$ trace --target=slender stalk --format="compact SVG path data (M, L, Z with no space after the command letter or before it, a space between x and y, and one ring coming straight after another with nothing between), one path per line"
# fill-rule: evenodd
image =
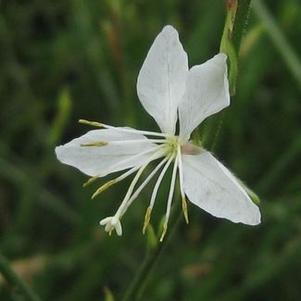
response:
M275 20L264 3L260 0L254 1L253 8L255 13L261 22L266 32L270 37L276 48L286 63L290 71L295 78L298 83L299 87L301 87L301 62L299 58L287 39L277 24Z
M222 36L220 44L220 52L225 53L228 57L228 75L230 90L230 95L235 95L236 91L236 84L238 73L238 67L239 53L242 37L247 24L247 20L249 12L251 0L226 0L226 12L227 12Z
M140 300L147 282L151 275L157 262L158 262L160 256L164 250L167 244L174 233L177 227L180 223L181 217L182 212L180 206L180 202L177 202L172 211L170 219L170 224L169 226L171 230L167 232L164 240L155 247L152 251L148 252L143 262L135 276L132 282L128 288L122 301L131 301Z
M39 301L41 300L31 288L14 272L10 265L9 261L0 253L0 271L1 273L7 281L19 290L28 301Z

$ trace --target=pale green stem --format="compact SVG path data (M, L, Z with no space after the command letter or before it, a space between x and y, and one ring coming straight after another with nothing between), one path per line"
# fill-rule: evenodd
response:
M149 279L154 268L166 246L167 243L179 224L182 216L182 212L180 206L179 207L180 202L177 202L172 211L170 219L170 224L169 226L170 230L166 234L165 238L162 242L158 243L154 249L147 253L143 262L136 274L133 280L128 288L122 301L131 301L140 300L142 296L143 292L148 280Z
M238 67L239 53L241 42L242 37L247 24L247 20L249 12L251 0L227 0L226 3L227 13L223 32L220 44L220 51L226 54L228 58L228 76L230 91L230 95L235 95L236 89L236 84L238 73Z

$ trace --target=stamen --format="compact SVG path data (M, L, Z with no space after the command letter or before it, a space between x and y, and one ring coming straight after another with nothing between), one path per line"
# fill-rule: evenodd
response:
M164 220L162 232L160 239L160 242L162 242L166 234L168 225L168 221L166 217L165 216Z
M134 188L139 179L142 174L142 173L148 164L148 163L140 167L140 168L134 178L130 185L128 190L122 202L115 215L116 216L119 218L121 217L122 213L124 210L129 199L131 194L132 194Z
M164 224L163 226L163 230L162 234L160 238L160 242L162 242L166 233L167 229L168 222L170 214L172 201L174 191L175 187L176 176L177 172L178 162L178 158L179 156L177 155L175 160L173 169L171 181L169 194L168 197L167 207Z
M145 232L149 224L151 216L152 210L151 206L150 208L149 206L146 211L145 218L144 217L144 222L143 226L142 233L145 234Z
M93 126L101 128L112 129L119 131L127 132L132 133L138 133L151 136L167 137L170 136L169 134L157 132L147 131L138 130L129 128L121 127L116 127L101 123L93 121L83 120L85 119L80 119L78 122L82 124Z
M87 125L101 128L103 127L102 123L97 122L93 121L83 120L85 119L80 119L77 121L81 124L83 124Z
M135 186L143 172L150 162L154 160L159 158L162 155L160 151L152 155L142 167L140 167L138 171L130 185L128 190L122 202L115 215L119 220L124 210L127 206L127 204L133 192L133 190Z
M159 170L162 166L168 159L166 156L153 170L148 176L137 189L133 194L127 203L127 204L122 213L121 216L123 216L125 212L132 203L139 195L144 188L154 176Z
M92 176L94 177L90 177L84 184L83 182L83 187L85 187L89 185L95 181L100 177L97 176Z
M186 199L185 194L184 197L183 195L181 199L182 201L182 209L186 223L188 224L189 222L188 211L187 206L188 208Z
M81 144L79 145L82 147L91 147L93 146L100 147L108 145L108 142L104 141L96 141L96 142Z
M147 209L145 216L144 224L143 229L143 233L144 233L150 221L151 215L152 210L155 202L158 191L159 188L163 178L169 167L174 157L174 155L171 155L163 168L158 178L153 190L149 207Z
M109 141L111 142L105 141L97 141L89 143L80 144L81 147L100 147L108 145L118 145L129 144L134 143L132 144L139 143L147 143L151 142L154 143L158 143L163 144L161 143L166 143L166 139L134 139L132 140L123 140L117 141L119 140L113 141Z
M94 193L91 198L93 199L104 191L106 190L113 185L121 181L129 176L133 173L137 171L140 168L138 167L134 167L132 168L118 177L107 182L98 188ZM92 181L94 181L95 176L94 178L91 178L88 182L91 180Z
M118 145L134 143L147 143L151 142L156 143L166 143L166 139L135 139L131 140L127 140L115 141L111 141L106 144L113 145Z
M171 163L174 158L174 155L171 155L168 161L161 172L154 187L154 189L151 197L150 206L148 206L152 209L154 205L155 201L158 191L159 187L166 172Z
M182 209L186 223L188 224L189 222L187 206L187 203L183 187L183 173L181 151L181 147L182 146L178 145L178 152L177 157L178 155L178 161L179 177L180 189L182 204Z

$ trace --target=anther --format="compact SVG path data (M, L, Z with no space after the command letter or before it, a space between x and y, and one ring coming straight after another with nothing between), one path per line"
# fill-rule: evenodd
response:
M116 183L116 180L111 180L109 181L96 190L94 194L92 195L91 199L93 199L104 191L108 189L110 187Z
M82 186L85 187L97 180L99 177L97 176L95 176L90 178L84 183L83 184Z
M169 219L165 218L165 221L164 221L162 233L160 238L160 242L162 242L166 234L168 225L168 220Z
M82 124L88 125L96 127L101 127L99 128L103 127L103 124L98 122L85 120L83 119L79 119L78 122Z
M82 147L91 147L93 146L100 147L108 145L108 142L104 141L99 141L95 142L82 144L79 145Z
M186 223L188 224L189 222L188 214L187 203L185 196L182 196L182 209Z
M149 206L146 211L144 222L143 229L142 231L144 235L145 233L145 232L149 224L151 216L152 210L151 206L150 208Z

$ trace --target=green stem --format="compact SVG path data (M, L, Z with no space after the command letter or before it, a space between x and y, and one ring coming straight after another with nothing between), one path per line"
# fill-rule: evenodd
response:
M140 268L134 278L132 282L126 292L124 297L121 301L133 301L138 300L142 297L143 291L147 283L148 279L149 279L154 268L158 261L161 254L164 250L168 242L177 228L180 223L181 215L181 209L179 205L176 205L172 212L170 219L170 225L171 231L167 232L166 236L163 242L158 242L158 245L151 251L147 254Z
M0 271L6 280L19 290L24 296L28 301L39 301L41 300L35 293L13 270L10 265L9 261L0 253Z
M229 69L228 74L230 90L230 95L235 95L236 91L236 84L238 73L238 63L240 47L243 34L247 24L247 20L249 12L251 0L226 0L227 13L223 33L221 40L220 47L220 52L225 53L228 57L228 65Z
M262 23L263 26L266 32L270 37L275 46L283 58L292 74L295 78L298 83L299 87L301 87L301 62L294 50L277 24L275 20L264 3L259 0L255 0L253 6L254 12Z

